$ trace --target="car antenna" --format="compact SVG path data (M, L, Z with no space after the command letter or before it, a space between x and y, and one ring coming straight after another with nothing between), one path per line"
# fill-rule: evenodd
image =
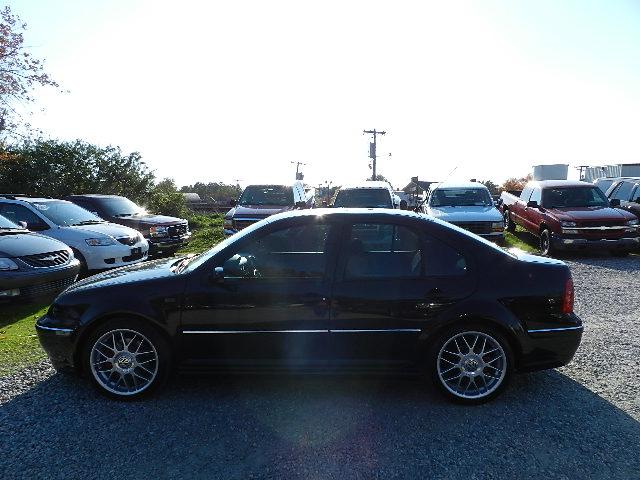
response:
M448 180L452 174L456 171L459 166L460 165L456 165L448 174L443 181L437 182L437 185L432 192L432 194L438 189L440 185ZM416 206L414 211L418 212L423 206L424 204L427 200L427 198L425 198L420 204Z

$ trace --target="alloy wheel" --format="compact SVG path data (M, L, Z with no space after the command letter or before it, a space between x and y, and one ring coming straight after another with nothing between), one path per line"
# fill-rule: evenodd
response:
M486 333L474 331L469 331L456 334L444 343L438 354L437 361L437 375L443 386L454 396L464 399L480 399L489 395L499 388L503 381L507 372L507 355L498 341Z
M89 357L92 374L99 385L107 391L116 395L127 396L138 394L148 388L154 381L158 373L159 361L157 350L151 341L144 335L136 331L128 329L116 329L108 332L99 337L92 346Z

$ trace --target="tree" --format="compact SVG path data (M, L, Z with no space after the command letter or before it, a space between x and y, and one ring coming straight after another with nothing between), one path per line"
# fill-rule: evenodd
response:
M16 104L25 104L33 101L31 94L32 89L37 86L59 86L44 70L44 65L42 60L36 58L29 53L24 43L24 33L26 29L26 24L13 14L8 6L0 11L0 130L14 131L21 114L15 108Z
M146 207L150 212L160 214L183 218L188 214L185 200L183 194L179 192L173 179L165 178L153 187L145 204Z
M496 184L490 180L485 180L479 182L486 186L489 190L491 195L499 195L500 193L500 187Z
M27 141L0 149L0 193L20 193L37 196L49 196L57 198L72 194L97 193L122 195L137 201L144 201L154 185L155 175L142 160L138 152L123 154L119 147L101 147L79 140L71 142L39 139Z
M227 204L232 199L237 199L241 192L239 185L232 185L219 182L212 182L208 183L198 182L192 185L188 185L180 187L180 192L187 193L197 193L203 201L214 201L214 202Z
M520 178L515 178L515 177L507 179L501 186L500 189L503 191L511 191L516 190L514 191L522 190L526 184L528 182L532 179L532 175L528 174L527 176Z

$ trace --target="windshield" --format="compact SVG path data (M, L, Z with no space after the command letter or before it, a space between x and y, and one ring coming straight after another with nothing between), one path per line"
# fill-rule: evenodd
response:
M584 207L605 207L609 206L608 200L598 187L571 187L547 188L542 191L542 206L546 208L561 208Z
M49 201L45 202L33 202L32 205L43 215L55 224L59 226L66 226L104 223L104 221L94 214L75 204L67 201Z
M430 205L434 207L453 206L451 207L462 206L492 206L493 202L487 189L480 188L436 188L431 195Z
M377 208L393 208L391 201L391 196L388 190L381 188L377 189L371 188L362 188L360 189L350 189L340 190L337 195L334 203L334 207L348 207Z
M253 185L245 188L245 189L238 202L239 205L285 206L292 206L294 202L293 191L291 187L280 185Z
M117 217L121 217L146 214L146 211L141 207L127 198L123 197L111 197L107 198L101 198L99 201L104 211L110 216Z

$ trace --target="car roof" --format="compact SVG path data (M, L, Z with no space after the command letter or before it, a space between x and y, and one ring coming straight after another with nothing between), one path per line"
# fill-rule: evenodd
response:
M450 181L446 182L435 183L429 186L431 190L443 188L454 188L452 189L459 188L461 189L466 188L476 188L489 189L485 185L479 182L467 181Z
M20 195L0 195L0 200L19 201L30 203L35 202L42 203L56 201L66 201L64 200L51 198L37 197L32 197Z
M594 184L588 182L573 180L544 180L542 181L532 181L527 184L529 186L538 186L541 188L546 188L569 187L583 187L587 186L590 187L594 187Z
M387 182L381 181L366 181L358 183L345 184L340 187L340 190L359 189L381 189L391 190L390 186Z
M64 198L127 198L119 195L99 194L89 193L87 194L78 194L70 195Z

